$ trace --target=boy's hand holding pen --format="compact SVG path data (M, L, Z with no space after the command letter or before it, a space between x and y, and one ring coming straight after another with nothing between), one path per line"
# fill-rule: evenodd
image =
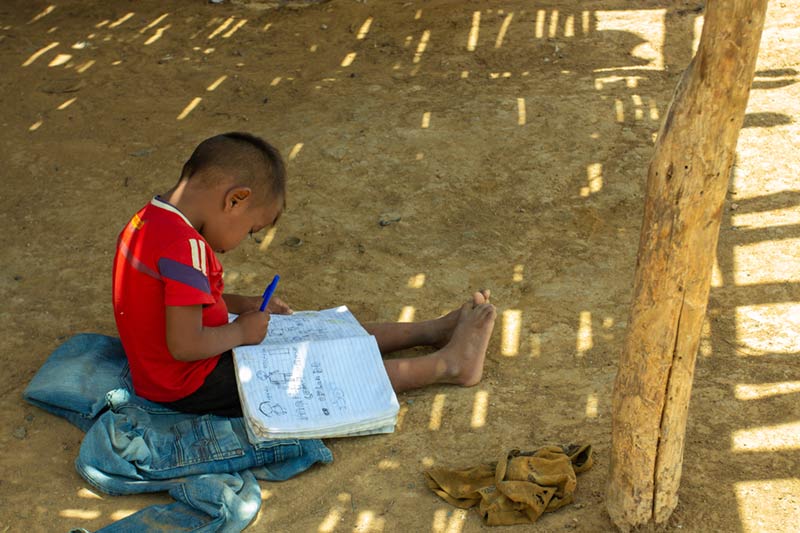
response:
M292 309L284 302L278 298L272 296L280 279L280 275L275 275L271 283L266 287L259 310L263 312L266 311L272 314L280 314L285 315L292 314Z
M272 281L265 289L258 311L252 311L241 314L235 321L241 325L243 333L243 340L242 344L246 345L251 344L259 344L266 336L271 313L282 314L290 314L291 310L288 305L276 298L274 302L270 305L272 298L274 292L280 279L280 275L275 275Z

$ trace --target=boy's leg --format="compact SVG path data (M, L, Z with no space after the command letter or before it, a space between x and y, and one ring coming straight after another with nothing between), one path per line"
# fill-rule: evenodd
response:
M384 364L391 383L396 393L437 383L449 383L472 387L481 380L487 346L494 326L496 312L494 306L487 302L488 292L475 293L472 301L465 304L459 309L437 320L443 321L435 327L431 323L426 326L397 328L384 324L365 325L365 329L377 337L381 349L393 347L397 349L423 344L437 345L441 340L446 342L439 350L426 356L385 360ZM445 326L450 322L456 322L452 329ZM397 326L414 326L410 324L397 324Z
M461 312L461 307L437 319L418 322L406 323L389 322L385 323L367 323L362 325L369 334L375 336L381 353L385 355L394 352L419 346L433 346L441 349L449 342L458 323ZM490 290L483 290L472 295L472 307L489 302Z

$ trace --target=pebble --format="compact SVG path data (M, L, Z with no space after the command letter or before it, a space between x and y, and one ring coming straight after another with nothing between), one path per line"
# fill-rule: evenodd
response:
M56 94L76 92L86 86L86 81L79 79L59 79L49 82L48 84L41 88L41 91L50 94Z
M379 225L383 227L399 222L401 220L401 216L393 214L385 214L380 217L379 221Z
M291 236L284 240L283 244L291 248L297 248L301 246L302 246L303 242L301 239L297 237Z
M27 435L27 431L25 427L22 426L18 426L18 427L14 429L13 434L14 437L20 440L25 439Z

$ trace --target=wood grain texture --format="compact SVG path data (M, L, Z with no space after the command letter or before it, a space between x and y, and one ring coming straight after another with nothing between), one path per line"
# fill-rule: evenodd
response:
M678 85L660 131L648 173L644 214L637 260L634 295L613 395L612 446L606 508L615 524L623 531L645 524L666 522L676 506L681 473L686 421L696 357L708 296L723 206L753 76L766 10L766 0L721 0L709 1L698 51Z

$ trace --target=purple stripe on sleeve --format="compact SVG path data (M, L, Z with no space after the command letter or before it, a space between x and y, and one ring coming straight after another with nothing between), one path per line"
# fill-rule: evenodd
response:
M169 258L160 258L158 262L159 271L162 277L176 281L192 287L207 294L211 294L210 285L208 279L202 272L192 267Z

